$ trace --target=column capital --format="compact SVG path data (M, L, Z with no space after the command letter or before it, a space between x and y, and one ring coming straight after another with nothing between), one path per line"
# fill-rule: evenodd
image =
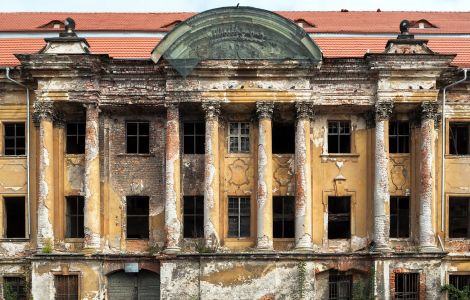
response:
M263 102L256 102L256 112L258 116L259 119L271 119L272 117L274 107L274 103L272 102L267 102L261 101Z
M54 105L52 101L37 101L33 104L33 108L34 110L32 116L33 121L35 124L39 124L42 120L46 120L53 121L56 119L56 111L54 107Z
M99 112L101 112L99 104L96 102L87 102L89 103L85 103L84 102L83 107L88 110L89 109L98 109Z
M393 103L388 101L386 102L377 102L375 105L375 121L381 121L388 120L390 117L393 111Z
M432 119L436 120L438 117L438 102L433 102L427 101L422 103L419 109L419 116L421 120Z
M207 102L203 102L202 104L202 108L205 113L206 120L207 119L211 119L218 118L220 115L220 102L216 101L211 101Z
M315 112L314 113L313 103L304 101L300 102L296 102L295 104L296 112L296 118L299 119L313 119Z
M65 128L65 124L66 124L64 113L60 111L55 111L55 116L53 119L53 123L54 127L59 128Z
M178 109L179 105L179 103L177 102L168 102L163 105L168 109L166 110L171 110Z

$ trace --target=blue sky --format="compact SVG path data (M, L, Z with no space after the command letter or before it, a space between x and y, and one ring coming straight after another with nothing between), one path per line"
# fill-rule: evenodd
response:
M377 10L378 7L382 10L416 10L437 11L470 11L470 0L351 0L234 0L212 0L208 1L186 0L169 0L165 1L161 0L105 0L0 0L0 11L6 12L23 11L36 11L97 12L153 12L176 11L203 11L211 8L223 6L231 6L237 4L275 10L339 10L343 8L351 10Z

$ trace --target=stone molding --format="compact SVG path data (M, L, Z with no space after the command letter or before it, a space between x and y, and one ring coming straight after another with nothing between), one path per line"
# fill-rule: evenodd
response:
M212 119L217 118L219 117L221 112L220 108L220 104L219 102L211 101L210 102L206 102L202 103L202 108L205 114L206 119Z
M39 123L43 120L47 120L52 122L57 120L57 112L54 107L54 103L50 101L36 101L33 106L34 112L33 110L32 118L33 122L39 127Z
M375 121L381 121L388 120L390 117L393 111L393 103L391 102L377 102L375 105Z
M262 101L264 102L256 102L256 112L259 120L260 119L272 119L273 112L274 108L274 103L272 102L266 102Z
M313 104L314 103L302 101L304 102L297 102L295 103L296 113L296 118L299 119L313 119L315 113L314 111Z

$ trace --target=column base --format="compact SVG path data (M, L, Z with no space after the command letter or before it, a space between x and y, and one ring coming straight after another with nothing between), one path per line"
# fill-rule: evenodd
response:
M90 255L95 254L99 252L99 248L88 247L84 247L81 252L86 255Z
M294 249L294 251L299 252L314 252L313 246L296 246Z
M378 245L370 252L378 252L387 253L392 252L392 250L390 246L386 245Z
M432 245L420 245L419 247L419 251L423 253L435 253L444 252L444 251L436 246Z
M181 252L181 248L179 247L169 247L165 248L162 252L165 254L177 254Z

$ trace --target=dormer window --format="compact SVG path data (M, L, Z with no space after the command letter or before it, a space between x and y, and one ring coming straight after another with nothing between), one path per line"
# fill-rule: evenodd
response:
M313 24L309 22L304 19L295 19L294 22L300 27L305 29L308 28L314 28L316 27L315 24Z
M63 21L57 20L53 20L49 22L40 26L38 26L38 28L53 29L61 29L65 27Z
M422 29L431 28L437 28L437 26L428 21L424 19L422 19L420 20L410 21L410 28Z

